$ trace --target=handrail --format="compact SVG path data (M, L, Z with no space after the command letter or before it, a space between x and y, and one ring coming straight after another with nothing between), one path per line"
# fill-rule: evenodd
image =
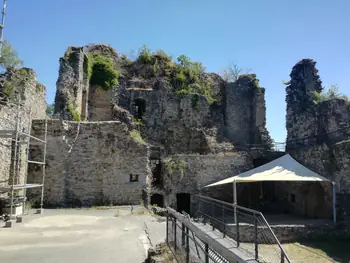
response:
M259 215L268 228L270 233L271 233L274 240L278 246L285 259L286 259L288 263L292 263L291 262L286 252L281 244L273 231L270 226L263 214L259 211L244 207L240 206L236 204L230 203L223 201L219 200L209 197L201 195L196 195L193 197L198 198L204 200L210 201L215 203L219 203L223 205L224 205L241 210L252 213L254 215ZM219 219L213 218L217 221L221 221ZM203 214L205 213L200 212Z
M194 232L197 237L203 242L210 245L213 249L223 257L230 262L244 262L239 256L235 254L216 240L211 237L189 221L184 215L177 212L173 209L169 207L167 207L168 214L169 214L178 220L186 226L190 231Z

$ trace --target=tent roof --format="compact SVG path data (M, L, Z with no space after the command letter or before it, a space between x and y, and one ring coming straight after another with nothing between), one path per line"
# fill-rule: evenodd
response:
M298 162L294 159L288 154L287 154L271 162L240 174L223 180L206 186L207 187L215 186L224 184L233 183L234 181L239 182L280 181L314 181L318 182L323 181L331 181L324 177L310 170Z

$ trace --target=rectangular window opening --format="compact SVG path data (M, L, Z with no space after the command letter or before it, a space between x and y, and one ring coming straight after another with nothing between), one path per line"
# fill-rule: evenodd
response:
M135 174L130 174L130 182L138 182L139 180L138 176L139 178L139 176Z

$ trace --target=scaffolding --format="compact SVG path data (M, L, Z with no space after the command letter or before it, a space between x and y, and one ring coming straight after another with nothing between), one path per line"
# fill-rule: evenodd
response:
M29 110L29 115L24 106L22 110L21 105L20 96L18 96L17 103L14 104L8 101L7 104L16 107L16 117L14 129L8 130L0 130L0 138L8 138L11 142L11 159L8 185L0 185L0 193L6 193L9 195L2 200L10 204L9 214L11 219L12 219L20 215L25 215L26 213L27 189L32 188L41 188L40 209L40 215L43 211L45 175L46 156L47 142L47 129L48 127L47 118L45 118L45 125L44 140L31 135L32 123L32 109ZM34 164L42 166L42 177L40 183L27 183L29 164ZM42 145L44 149L43 152L43 157L42 161L38 161L30 160L29 155L29 151L32 144L37 145ZM23 184L21 181L21 164L25 158ZM27 116L28 122L27 132L26 133L22 123ZM21 156L22 145L26 145L25 157ZM17 211L18 205L22 204L22 211ZM21 118L20 114L24 114L23 119Z

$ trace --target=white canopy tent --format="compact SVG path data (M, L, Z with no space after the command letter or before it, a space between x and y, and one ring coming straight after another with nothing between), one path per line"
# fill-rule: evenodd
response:
M320 175L310 170L298 162L294 159L288 154L287 154L273 161L261 166L237 175L206 186L204 187L210 187L217 186L225 184L233 183L234 204L237 204L237 194L236 183L251 182L276 181L313 182L329 182L333 184L333 214L334 224L336 221L335 198L335 183Z

